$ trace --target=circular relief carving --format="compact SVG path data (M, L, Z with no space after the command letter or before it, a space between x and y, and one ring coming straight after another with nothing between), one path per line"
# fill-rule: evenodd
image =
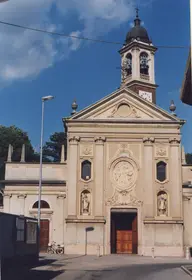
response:
M122 160L117 160L114 162L113 163L111 169L111 178L112 182L115 186L115 187L121 189L119 190L124 190L131 189L134 185L136 181L137 177L137 167L135 163L130 159L120 159Z

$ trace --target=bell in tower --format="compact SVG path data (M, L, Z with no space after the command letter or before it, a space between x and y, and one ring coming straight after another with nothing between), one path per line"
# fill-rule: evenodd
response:
M156 90L157 86L155 83L155 74L154 59L154 55L157 49L152 43L149 38L147 30L141 25L141 21L139 17L139 10L137 7L136 12L136 17L134 21L134 25L131 29L127 34L124 46L122 48L119 52L121 56L121 86L125 86L129 88L138 94L143 98L150 102L156 102Z

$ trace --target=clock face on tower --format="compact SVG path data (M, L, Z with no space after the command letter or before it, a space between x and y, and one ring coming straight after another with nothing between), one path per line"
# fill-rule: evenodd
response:
M150 92L139 90L139 96L146 100L150 102L152 102L152 93Z

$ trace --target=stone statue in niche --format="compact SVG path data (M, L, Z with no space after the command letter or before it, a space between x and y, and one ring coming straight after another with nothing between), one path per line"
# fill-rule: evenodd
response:
M81 214L84 215L90 215L90 192L88 190L84 190L81 194Z
M168 204L167 206L167 193L163 191L160 191L158 194L157 199L158 215L159 216L167 216L168 209L167 208Z

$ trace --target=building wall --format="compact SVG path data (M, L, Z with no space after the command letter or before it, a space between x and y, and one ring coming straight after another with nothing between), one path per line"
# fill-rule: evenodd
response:
M169 248L170 254L177 256L182 254L184 246L192 246L192 229L190 221L192 191L189 189L183 189L184 231L184 244L183 246L182 235L183 230L182 223L182 215L174 215L174 207L180 208L180 202L175 206L170 203L170 214L166 221L177 219L177 223L168 224L158 223L156 199L156 194L159 189L160 185L155 179L155 174L154 165L157 160L157 148L159 144L157 140L147 148L152 150L152 163L153 191L152 195L153 204L147 205L147 199L151 199L144 184L145 164L144 152L146 147L142 140L135 143L130 141L127 147L135 161L139 165L139 169L135 191L136 200L128 205L113 204L110 200L114 194L114 190L110 178L111 174L110 169L110 164L117 158L121 146L118 140L116 143L113 139L100 139L100 144L93 142L86 142L82 139L78 144L79 157L77 161L78 168L77 175L78 180L77 187L77 200L75 201L78 209L75 223L69 220L68 210L70 207L70 197L66 197L67 192L66 187L59 187L43 186L42 193L42 200L49 202L50 208L42 210L42 218L50 220L50 242L64 243L68 253L81 253L96 254L99 246L101 254L110 254L110 212L113 207L124 208L133 207L138 209L138 228L139 232L138 241L138 253L141 255L151 255L152 250L155 246L155 254L160 255L168 255L164 248ZM21 214L33 217L37 217L37 210L32 209L33 204L38 200L38 187L29 185L21 186L16 185L14 186L6 186L4 200L4 212L16 214ZM79 195L81 190L88 189L92 189L93 200L92 209L92 215L82 218L80 214L80 204ZM86 186L80 178L80 163L83 158L88 158L93 161L94 165L93 180L89 182ZM182 181L190 181L191 167L185 165L182 169ZM104 171L102 172L102 164L97 165L98 155L95 157L98 148L104 155L103 159ZM84 156L82 151L90 145L92 145L92 154ZM17 169L19 174L23 174L26 181L26 173L23 173L23 164L17 164ZM168 176L169 180L164 184L164 188L171 194L170 176ZM168 153L165 157L169 163L170 157L170 145L167 141L166 146ZM29 169L27 173L32 174L35 169L31 163L25 167ZM87 233L87 249L86 246L86 227L94 227L95 230ZM98 184L103 182L103 190L96 190ZM63 165L57 165L58 171L54 170L59 173ZM38 175L36 178L34 173L30 178L38 180ZM100 182L96 183L96 176L99 177ZM99 169L102 173L102 177L98 175ZM12 179L10 175L6 178ZM169 168L169 175L172 170ZM22 175L18 179L23 179ZM103 201L102 198L101 191L103 195ZM45 181L48 178L44 177ZM13 172L13 179L15 177ZM181 220L179 224L178 220Z
M184 256L183 245L192 245L191 235L190 218L191 207L188 198L189 194L184 194L184 203L182 197L182 183L191 180L191 167L181 164L181 154L180 135L178 131L178 125L163 125L153 124L149 125L120 123L113 122L96 125L96 122L88 123L68 123L68 160L63 164L43 164L43 182L57 181L56 182L66 181L68 186L44 184L42 190L42 200L48 201L50 209L42 209L42 219L50 219L50 242L65 243L65 253L96 254L99 248L101 254L110 254L111 208L132 208L137 209L138 216L138 255L151 256L153 250L156 255L163 256ZM32 208L33 204L38 200L39 165L24 163L6 163L6 180L10 183L5 186L4 205L4 212L22 214L33 217L37 217L37 210ZM167 176L165 182L159 182L156 177L156 164L160 161L164 161L167 165ZM84 160L89 160L92 164L91 178L87 182L81 179L81 165ZM158 195L160 191L166 192L166 212L163 216L159 214L158 205ZM82 212L82 196L85 192L89 194L89 210L86 214ZM93 231L85 232L88 227L94 227ZM29 183L33 180L33 185ZM13 184L14 180L17 184Z
M191 183L192 181L192 165L183 165L182 168L182 182L185 183L190 181Z
M136 126L109 124L99 126L99 132L97 126L82 124L75 134L76 126L70 123L68 129L69 136L68 181L68 201L67 220L67 238L66 253L73 253L75 250L80 251L80 244L75 244L76 236L80 236L83 241L86 227L94 223L96 219L102 224L102 218L107 222L100 227L96 225L96 232L99 228L103 228L104 236L103 240L94 240L100 246L101 250L108 254L110 253L110 212L111 208L138 208L139 254L144 255L151 255L154 247L156 255L166 255L183 256L183 213L182 190L181 155L180 137L178 134L178 127L164 127L164 131L157 126L145 128L142 126L134 125ZM121 166L123 161L133 166L133 175L127 185L123 184L116 178L116 183L114 180L114 173L117 165ZM81 179L81 162L87 159L92 162L93 174L92 179L86 182ZM167 214L159 217L157 205L158 194L161 190L167 193ZM163 159L167 164L167 179L162 183L158 182L156 178L156 164ZM90 210L88 215L82 215L81 206L81 193L87 190L90 194ZM119 175L121 179L126 181L123 174L119 170ZM94 254L96 246L93 249L89 243L89 249ZM167 239L167 244L163 243L162 237ZM151 236L150 243L148 236Z
M39 164L37 163L23 163L9 162L11 163L6 163L5 181L6 180L38 180L39 178ZM62 180L66 180L67 178L67 167L66 163L62 164L54 163L46 163L48 164L43 164L43 170L42 172L43 180L58 180L56 181Z

